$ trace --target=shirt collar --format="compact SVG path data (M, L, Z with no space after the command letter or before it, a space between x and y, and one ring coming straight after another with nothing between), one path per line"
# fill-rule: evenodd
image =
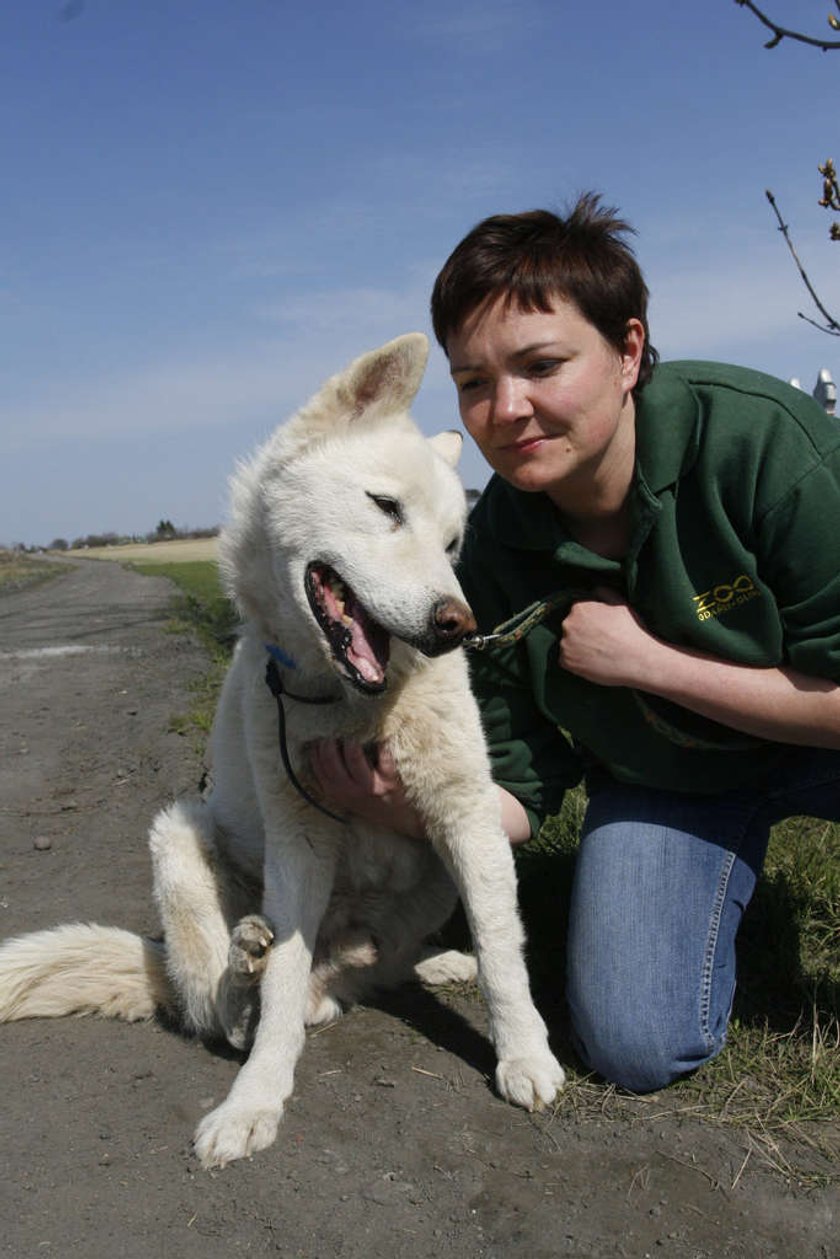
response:
M637 402L636 415L636 476L652 493L657 494L674 483L693 465L698 453L700 403L682 364L668 363L657 367Z

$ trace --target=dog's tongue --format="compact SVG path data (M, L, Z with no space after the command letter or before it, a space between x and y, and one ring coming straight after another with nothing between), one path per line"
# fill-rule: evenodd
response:
M345 662L348 667L356 672L363 682L376 687L383 683L389 658L390 640L389 634L370 617L349 586L338 578L333 569L316 565L310 571L310 578L320 606L331 625L329 637L336 658Z
M371 621L360 604L352 596L347 602L345 611L353 619L350 628L351 639L346 651L347 660L359 673L366 682L377 684L382 681L388 661L389 651L389 636L377 625Z

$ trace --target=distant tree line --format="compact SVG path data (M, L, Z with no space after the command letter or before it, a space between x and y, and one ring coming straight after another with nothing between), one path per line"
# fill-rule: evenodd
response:
M92 533L71 540L61 537L54 538L47 549L62 552L69 550L117 546L135 543L154 543L179 539L194 539L216 537L220 531L218 526L203 528L178 528L169 519L161 519L153 531L142 535L138 534L127 535L114 532ZM34 550L42 548L17 547L22 550Z

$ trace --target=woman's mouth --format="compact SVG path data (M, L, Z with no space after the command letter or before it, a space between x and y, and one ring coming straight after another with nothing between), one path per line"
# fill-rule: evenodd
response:
M501 448L503 452L509 452L515 454L528 454L534 452L540 448L546 439L543 435L534 435L534 436L518 439L517 441L507 444Z

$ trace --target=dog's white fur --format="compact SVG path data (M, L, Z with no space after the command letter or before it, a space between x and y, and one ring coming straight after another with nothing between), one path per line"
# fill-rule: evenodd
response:
M150 837L155 892L166 943L141 940L124 931L77 924L10 940L0 950L0 1019L96 1012L135 1019L167 1006L193 1030L251 1049L227 1099L200 1123L194 1143L204 1166L221 1166L273 1142L308 1025L329 1020L366 991L399 982L413 970L429 983L473 977L476 962L462 953L423 954L423 943L448 917L460 892L468 916L498 1059L496 1082L503 1097L530 1110L551 1102L564 1079L528 990L510 846L505 836L462 651L449 649L472 624L452 568L464 522L464 495L453 469L461 446L457 433L425 440L406 413L426 367L427 339L412 333L362 357L335 377L234 476L231 521L220 542L222 571L246 623L221 695L212 738L213 786L207 799L177 802L155 818ZM289 693L331 700L319 706L284 698L290 759L307 786L307 744L328 736L390 746L409 798L424 818L429 843L405 839L354 819L342 824L318 811L294 790L281 766L276 703L265 682L267 644L279 645L295 664L280 670ZM322 631L304 587L309 562L328 564L347 582L372 618L393 636L382 693L362 694Z

